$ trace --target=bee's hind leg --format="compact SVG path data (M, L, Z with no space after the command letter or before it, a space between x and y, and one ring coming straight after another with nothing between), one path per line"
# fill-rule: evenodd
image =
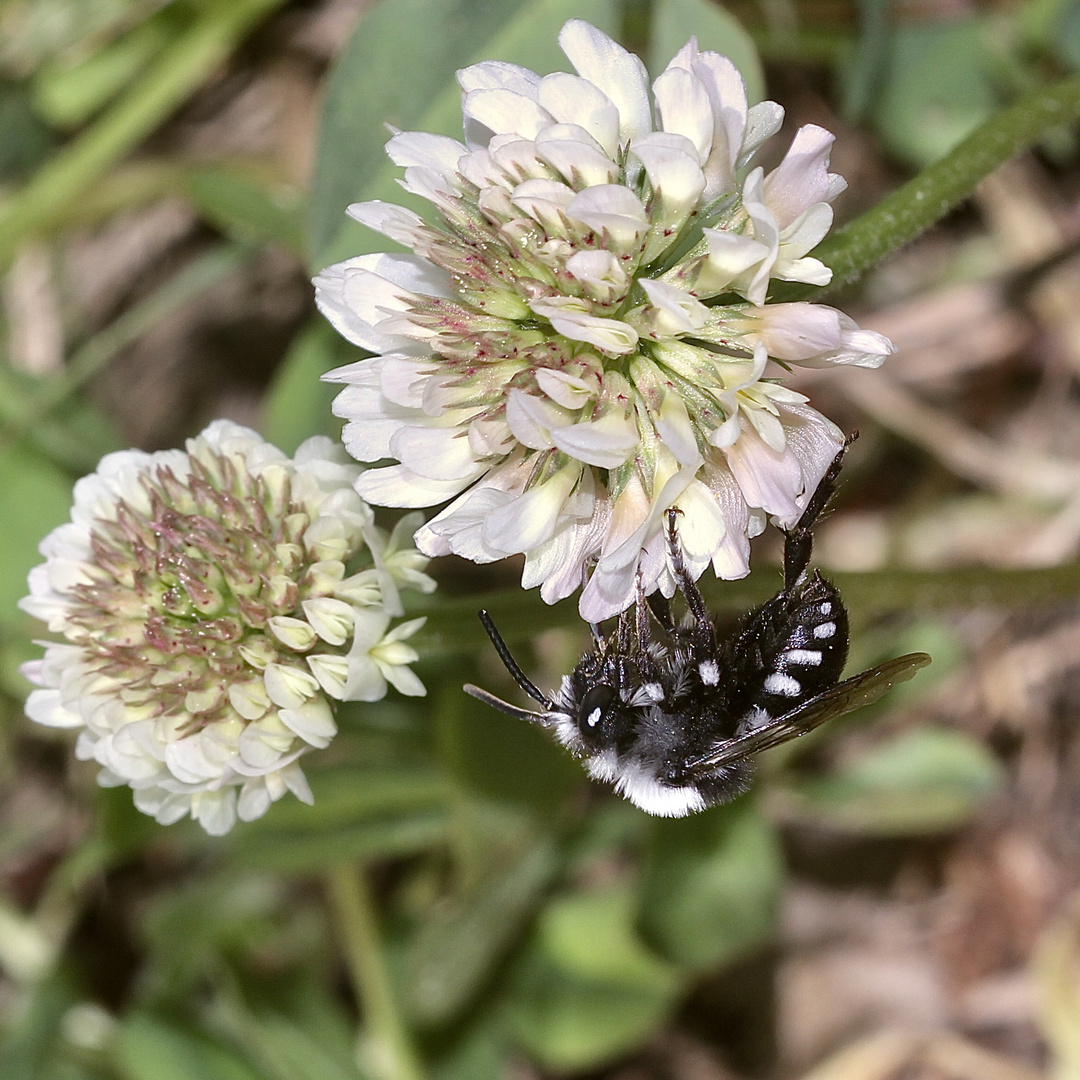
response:
M690 611L698 625L711 625L708 612L703 597L694 580L686 567L684 557L678 537L677 524L681 511L673 507L667 510L667 547L672 569L678 588L682 591Z
M790 591L804 576L810 563L812 552L812 530L836 490L837 481L847 449L859 434L855 432L846 439L823 475L796 524L785 533L784 565L785 589Z

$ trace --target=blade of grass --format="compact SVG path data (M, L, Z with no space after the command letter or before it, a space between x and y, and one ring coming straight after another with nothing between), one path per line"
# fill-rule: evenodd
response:
M0 269L7 268L25 237L43 233L134 147L146 137L198 88L231 53L240 40L283 0L234 0L227 4L205 5L202 17L170 47L152 68L103 116L41 168L31 181L7 203L0 215Z
M188 301L209 289L250 256L251 247L228 243L214 249L196 259L149 296L96 335L73 355L63 376L43 385L30 401L0 398L0 448L15 442L31 433L52 410L56 408L147 330Z
M837 585L854 616L893 612L928 613L962 607L1018 607L1051 602L1080 594L1080 563L1051 568L1004 570L976 566L937 571L894 569L861 573L828 573L829 579ZM427 623L409 642L426 658L473 650L488 640L476 614L482 608L488 611L508 643L530 640L551 628L581 628L575 597L548 607L536 593L513 588L473 598L442 600L433 597L416 606L410 614L427 614ZM776 568L764 568L739 581L720 581L703 577L699 583L711 611L734 614L742 612L773 595L781 583Z

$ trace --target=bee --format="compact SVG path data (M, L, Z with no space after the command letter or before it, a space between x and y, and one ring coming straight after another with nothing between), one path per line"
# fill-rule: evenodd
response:
M666 547L676 585L686 604L687 616L676 625L668 602L658 591L646 598L640 586L635 604L620 615L614 632L605 638L597 624L590 624L594 644L551 696L541 692L519 667L486 610L478 615L504 665L522 690L542 706L540 712L517 707L472 684L464 691L512 717L540 724L583 762L590 777L608 783L642 810L657 816L682 817L731 800L750 788L756 754L809 732L828 720L868 705L931 661L925 652L901 656L841 681L848 650L848 616L838 589L810 566L813 527L834 492L847 444L835 456L796 524L785 533L783 589L742 618L732 633L721 636L685 563L678 538L678 509L667 511Z

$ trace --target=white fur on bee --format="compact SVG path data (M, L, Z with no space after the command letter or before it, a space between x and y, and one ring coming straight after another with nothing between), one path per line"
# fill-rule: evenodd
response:
M740 726L741 729L740 733L748 733L756 730L772 722L774 718L764 709L755 704L743 719ZM719 744L713 749L717 749L724 744Z
M788 697L796 697L802 692L802 687L798 680L791 676L783 673L774 672L767 677L764 682L764 689L770 693Z
M643 764L632 760L623 762L617 769L606 761L594 771L594 762L600 763L598 759L589 759L589 771L595 778L614 783L616 790L645 812L655 816L677 818L704 810L707 805L706 800L698 790L691 786L675 787L659 782Z
M702 662L698 665L698 671L703 684L710 686L714 686L718 685L720 677L719 667L715 660L710 659Z

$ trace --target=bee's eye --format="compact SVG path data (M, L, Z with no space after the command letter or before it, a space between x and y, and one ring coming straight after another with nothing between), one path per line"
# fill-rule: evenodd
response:
M581 730L586 733L596 728L604 716L612 702L616 700L617 694L615 688L607 684L599 684L590 688L583 697L578 712L578 725Z

